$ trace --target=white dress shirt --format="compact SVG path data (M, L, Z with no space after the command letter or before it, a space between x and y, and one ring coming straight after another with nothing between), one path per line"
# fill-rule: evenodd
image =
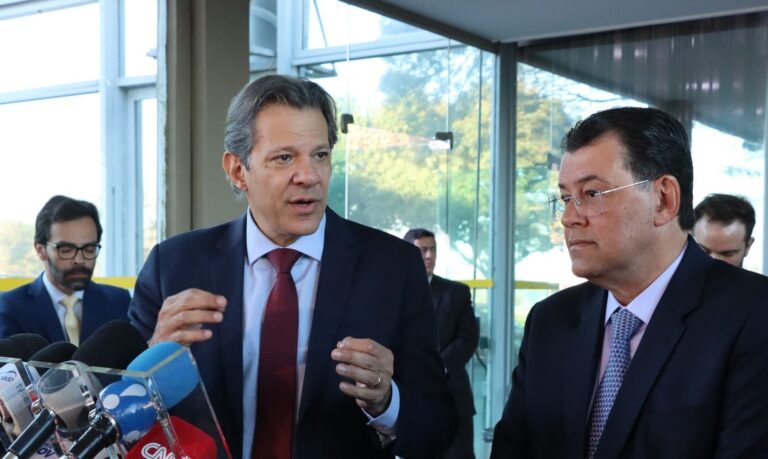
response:
M65 324L66 308L60 301L70 295L63 292L53 285L48 278L47 273L43 271L42 280L44 285L50 297L59 320L64 335L67 340L69 339ZM73 306L75 315L82 324L82 307L84 290L76 290L73 294L78 300Z
M243 397L243 459L250 459L257 413L257 389L261 327L268 297L276 279L276 271L265 255L271 251L282 247L277 245L264 235L255 223L249 211L246 226L246 243L247 253L244 265L243 299L244 303L243 338L243 370L244 374ZM321 265L326 224L326 218L324 215L315 233L301 237L287 247L302 253L290 271L297 289L299 316L297 347L297 385L296 406L297 410L300 403L306 365L306 359ZM388 410L378 417L374 418L364 411L369 420L369 424L382 433L393 436L399 411L399 394L396 384L392 380L392 397Z
M665 271L625 307L643 322L630 341L630 357L633 357L643 337L648 324L661 298L680 263L687 247L687 242L681 252ZM598 376L595 386L596 389L607 367L610 351L610 345L612 333L612 326L609 320L614 311L622 306L610 291L608 292L604 320L605 327L601 359Z

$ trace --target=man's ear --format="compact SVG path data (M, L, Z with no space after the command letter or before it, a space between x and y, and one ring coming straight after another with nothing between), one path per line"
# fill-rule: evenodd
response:
M243 192L247 192L247 183L245 179L245 166L238 155L227 150L223 155L222 162L222 166L225 172L234 186Z
M746 242L746 245L744 257L746 257L748 254L751 247L754 242L755 238L754 237L750 237Z
M654 220L655 226L662 226L668 223L678 216L680 208L681 198L681 190L679 182L674 176L665 174L655 180L654 187L656 189L657 201L656 214Z
M45 249L46 246L44 244L36 243L35 242L34 247L37 255L40 260L44 262L48 261L48 257L47 253Z

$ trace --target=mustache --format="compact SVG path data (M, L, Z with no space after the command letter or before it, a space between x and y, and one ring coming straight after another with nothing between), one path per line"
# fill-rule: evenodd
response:
M63 271L63 275L66 276L74 274L79 274L92 275L93 270L83 266L77 266L79 267L74 267Z

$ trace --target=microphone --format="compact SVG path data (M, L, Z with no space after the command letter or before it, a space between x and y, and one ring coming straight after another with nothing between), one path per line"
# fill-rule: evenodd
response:
M127 321L117 319L109 322L102 326L80 344L79 348L72 356L72 360L83 362L90 366L117 369L125 369L132 360L147 349L147 344L143 337L137 329Z
M42 349L49 344L47 340L39 335L28 333L21 333L9 337L8 339L16 343L21 351L20 359L26 361L35 353Z
M78 349L77 346L67 341L60 341L49 344L30 356L28 360L30 362L38 362L52 364L58 364L70 359Z
M123 369L148 346L136 328L126 321L116 320L108 323L98 329L88 338L82 342L80 347L73 354L71 360L44 374L37 385L43 408L35 418L10 446L3 459L27 458L53 435L57 424L63 433L79 431L88 426L88 413L95 405L95 398L102 385L87 373L87 365L111 368ZM83 382L87 387L82 387Z
M50 365L56 365L71 359L74 354L77 350L77 346L67 341L59 341L48 345L28 358L27 366L36 381L50 369Z
M101 391L102 411L94 417L88 430L74 443L65 457L79 459L91 459L102 449L120 440L126 443L133 443L149 431L157 417L157 411L142 378L126 375L122 380L109 385ZM191 393L198 384L198 376L195 366L188 353L178 353L184 347L174 342L162 342L149 348L128 365L128 370L137 371L153 371L150 381L156 388L160 396L159 404L164 404L167 409L172 408Z
M31 381L25 381L23 375L18 367L5 365L0 371L0 412L5 430L12 438L16 438L21 432L33 419L32 405L33 399L37 398L33 392L35 388L28 387L28 383L39 380L39 375L37 369L29 363L26 368ZM30 362L41 362L51 364L57 364L69 359L78 347L68 342L56 342L44 347L29 357ZM42 368L43 374L48 368Z
M169 424L175 434L178 448L182 450L180 457L198 459L217 459L217 450L215 441L211 436L187 422L175 416L169 416ZM126 459L158 459L174 457L174 447L169 444L161 422L156 422L148 432L128 452Z
M0 341L0 356L10 358L14 358L26 361L32 355L41 349L48 345L48 341L44 338L38 335L29 333L21 333L9 337Z

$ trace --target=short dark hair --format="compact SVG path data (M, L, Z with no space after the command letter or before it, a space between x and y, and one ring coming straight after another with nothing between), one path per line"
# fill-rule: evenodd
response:
M756 220L754 208L748 200L741 196L726 194L714 193L708 195L695 207L694 211L695 221L698 222L701 218L706 216L709 220L721 223L726 225L738 220L745 225L746 233L745 240L749 240L752 235Z
M274 104L283 104L299 109L309 108L319 110L325 119L327 126L329 147L333 148L337 141L336 107L332 97L319 85L307 79L272 74L258 78L243 88L240 92L232 101L228 111L224 142L224 146L227 151L238 155L245 167L249 169L249 156L258 136L258 126L254 125L258 114L268 106Z
M87 201L74 199L60 195L56 195L49 199L45 204L36 217L34 242L38 244L44 244L49 242L52 224L71 221L86 217L91 218L95 224L97 231L97 242L100 242L102 234L102 227L100 223L98 211L95 205Z
M597 141L606 134L615 133L626 150L626 166L636 180L654 180L662 175L669 174L678 180L681 190L681 199L678 220L679 226L686 231L692 229L694 221L693 214L693 167L687 132L680 122L665 112L654 108L620 107L598 112L579 122L568 132L563 141L563 148L568 152L572 152Z
M415 240L420 239L426 237L435 238L435 234L427 229L421 228L412 228L414 229L409 229L403 237L404 240L410 243L414 243Z

